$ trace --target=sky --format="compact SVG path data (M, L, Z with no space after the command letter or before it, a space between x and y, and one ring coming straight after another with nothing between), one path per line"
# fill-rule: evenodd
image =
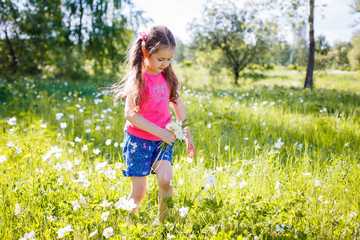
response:
M138 31L145 31L152 25L165 25L172 31L175 36L181 39L184 43L189 43L191 39L191 35L189 34L188 25L194 18L201 16L201 12L206 1L207 0L132 0L136 8L143 10L146 12L145 16L153 19L153 22L146 27L142 26ZM315 38L321 34L325 36L327 41L332 45L338 41L347 42L351 40L352 34L355 30L354 25L356 17L351 12L350 6L353 0L318 0L314 3L320 6L324 4L328 6L315 8L315 16L314 20ZM285 38L291 42L294 34L290 34Z

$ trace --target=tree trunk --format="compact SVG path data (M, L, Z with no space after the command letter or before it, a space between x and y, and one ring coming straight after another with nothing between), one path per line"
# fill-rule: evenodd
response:
M314 0L310 0L310 7L309 26L310 27L309 34L309 48L308 57L307 70L306 77L305 81L304 88L308 88L308 87L312 88L313 84L313 80L314 60L315 49L314 32L314 25L313 27L314 19Z
M9 53L12 58L12 63L10 65L10 70L11 72L15 72L17 67L18 61L16 56L15 51L10 40L8 36L7 29L8 28L5 28L5 32L6 42L9 48Z
M234 78L235 82L235 84L238 85L239 73L240 72L236 69L234 69L235 80Z

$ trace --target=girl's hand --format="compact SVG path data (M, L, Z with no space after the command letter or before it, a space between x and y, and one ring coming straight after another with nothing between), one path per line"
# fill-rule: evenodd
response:
M194 158L195 156L195 147L191 136L187 136L185 139L187 147L187 152L190 158Z
M176 138L175 134L172 132L166 129L163 129L162 133L160 137L166 144L171 145L175 142Z

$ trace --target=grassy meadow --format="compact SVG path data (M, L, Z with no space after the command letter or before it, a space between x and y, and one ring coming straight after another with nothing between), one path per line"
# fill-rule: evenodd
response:
M166 239L360 239L360 111L360 73L315 73L315 89L303 90L304 73L282 69L265 72L249 72L238 88L233 86L228 78L213 84L194 70L179 68L179 79L184 82L180 96L186 105L188 118L194 124L191 129L196 148L196 159L187 159L185 143L177 142L173 154L174 196L168 203L170 209L167 221L157 226L157 183L155 175L147 177L147 194L132 225L128 220L128 211L118 207L117 202L130 193L130 180L122 175L123 164L122 151L123 127L124 123L123 104L113 105L111 97L102 94L98 87L102 83L53 81L44 79L20 79L15 82L0 80L0 239L16 239L33 236L37 239Z

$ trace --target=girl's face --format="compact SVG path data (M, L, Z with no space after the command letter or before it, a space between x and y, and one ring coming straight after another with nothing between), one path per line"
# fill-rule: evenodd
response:
M155 75L159 74L167 67L168 67L172 60L173 56L175 52L175 49L171 47L167 48L161 48L155 53L145 59L145 71L150 74Z

